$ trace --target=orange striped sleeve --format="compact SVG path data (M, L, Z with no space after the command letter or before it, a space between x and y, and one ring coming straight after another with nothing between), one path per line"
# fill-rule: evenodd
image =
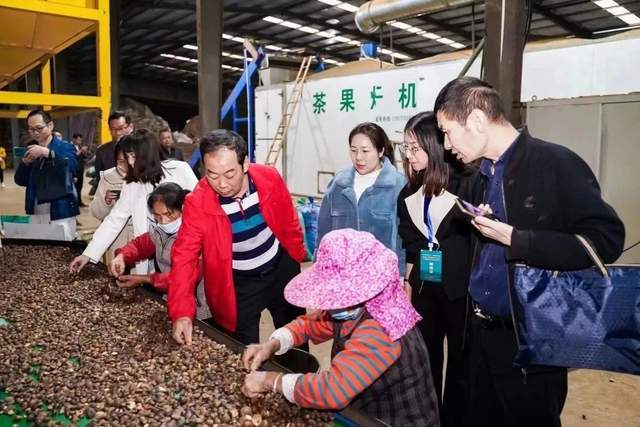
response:
M333 323L326 311L317 310L305 315L300 316L285 326L293 335L293 342L294 346L298 346L310 341L316 344L321 343L333 338Z
M378 322L372 319L367 319L359 324L345 344L345 348L335 356L329 369L318 374L307 374L300 377L296 383L294 391L294 398L297 404L303 407L334 410L339 410L346 406L358 395L374 382L391 366L398 360L401 352L401 346L399 341L391 341Z

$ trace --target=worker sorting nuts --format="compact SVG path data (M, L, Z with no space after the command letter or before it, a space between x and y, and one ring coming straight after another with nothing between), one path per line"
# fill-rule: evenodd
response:
M243 365L252 371L246 376L242 392L252 398L271 392L283 393L286 399L302 407L333 410L343 409L347 404L391 425L416 426L439 426L439 414L426 345L416 327L420 317L411 305L402 287L396 254L388 249L371 234L350 229L343 229L329 232L320 243L315 264L297 276L286 286L284 296L293 305L316 310L276 330L265 343L249 345L243 355ZM331 368L318 374L285 374L258 370L262 364L274 354L283 354L293 347L302 345L309 340L317 344L333 339Z

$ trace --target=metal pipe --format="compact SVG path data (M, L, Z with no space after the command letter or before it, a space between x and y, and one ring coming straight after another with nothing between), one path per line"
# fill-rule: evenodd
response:
M483 37L476 47L473 51L471 56L466 63L461 71L458 76L459 77L465 76L468 71L475 61L478 56L482 51L485 43L486 37Z
M355 22L360 31L364 33L372 33L378 30L381 24L394 20L412 17L427 13L437 12L448 8L462 6L472 3L474 0L371 0L361 6L355 15Z

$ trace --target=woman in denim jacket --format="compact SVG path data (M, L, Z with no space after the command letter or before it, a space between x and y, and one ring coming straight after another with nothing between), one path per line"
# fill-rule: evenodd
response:
M400 192L406 183L406 179L394 166L393 146L382 128L374 123L363 123L356 126L349 134L350 156L354 166L339 172L329 184L322 202L318 220L318 243L329 231L346 228L370 232L384 245L395 252L398 257L400 273L404 275L405 265L404 251L398 232L397 199Z

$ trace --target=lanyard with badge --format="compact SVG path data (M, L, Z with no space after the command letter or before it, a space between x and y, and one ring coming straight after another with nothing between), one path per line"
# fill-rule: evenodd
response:
M420 272L421 288L425 281L432 283L440 283L442 280L442 264L443 258L442 251L438 249L434 250L434 246L438 244L434 242L434 236L433 225L428 210L431 199L431 197L425 198L423 215L425 224L427 231L428 249L422 249L420 252Z

